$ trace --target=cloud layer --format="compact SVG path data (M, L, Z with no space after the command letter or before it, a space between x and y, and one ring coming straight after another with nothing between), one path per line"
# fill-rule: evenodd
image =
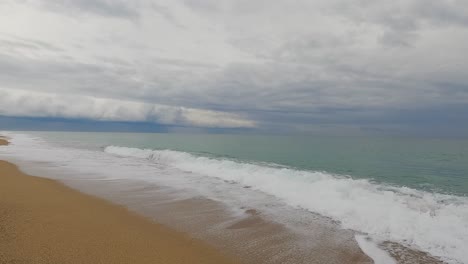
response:
M108 121L149 122L154 122L159 124L185 126L204 127L241 128L251 128L255 126L254 122L242 118L236 115L227 113L206 110L150 104L118 100L97 98L85 96L72 96L4 89L0 89L0 116L35 117L46 117L80 119L86 119Z
M426 116L434 116L433 124L443 123L447 120L455 120L445 128L456 130L463 118L452 118L455 114L468 111L468 2L461 0L360 0L352 2L344 0L297 0L293 1L239 0L73 0L32 0L18 1L7 0L0 2L0 87L36 92L45 92L59 96L73 95L169 106L175 109L199 109L209 113L220 112L250 120L260 129L308 130L331 126L354 129L379 129L409 125L404 116L418 116L413 123L415 128L428 123Z

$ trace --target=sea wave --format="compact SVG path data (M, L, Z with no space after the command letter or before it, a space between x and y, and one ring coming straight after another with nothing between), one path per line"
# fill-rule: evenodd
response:
M450 263L468 263L468 253L465 248L468 243L468 198L464 197L423 191L404 187L397 187L374 183L365 179L355 179L333 175L325 172L304 171L295 169L242 162L227 159L199 156L179 151L143 149L114 146L107 146L104 151L110 154L141 159L205 176L217 178L237 183L279 198L290 205L323 215L339 221L342 227L362 232L382 241L394 241L418 250L425 251Z

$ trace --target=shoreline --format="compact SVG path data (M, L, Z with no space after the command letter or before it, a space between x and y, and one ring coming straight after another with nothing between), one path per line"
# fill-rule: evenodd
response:
M169 230L168 236L172 239L179 240L178 245L174 247L175 255L186 254L186 249L179 246L188 241L210 251L223 260L211 262L202 259L201 263L242 263L356 263L365 264L372 263L373 252L367 252L357 240L353 231L340 229L334 222L314 214L303 214L292 209L281 208L283 214L297 216L288 219L303 219L299 222L293 222L295 226L286 226L284 221L273 219L279 215L269 215L267 209L246 203L232 211L222 203L200 196L181 196L180 192L167 186L140 181L102 180L93 176L94 170L82 170L88 167L78 167L69 171L58 169L51 163L42 163L27 159L18 159L8 155L1 155L0 164L0 230L7 229L3 226L2 215L7 215L3 202L9 200L2 198L4 188L2 180L4 166L8 167L16 173L22 174L19 178L31 178L14 184L18 192L29 192L20 186L30 186L30 181L46 181L70 192L96 200L110 207L117 208L129 215L143 220L153 228ZM409 264L424 260L425 263L441 263L425 253L411 250L398 244L387 242L378 245L382 253L391 255L398 264ZM22 252L3 245L7 236L0 236L0 263L3 263L6 252ZM163 260L162 263L193 263L192 256L189 262ZM6 145L10 139L0 135L0 145ZM130 221L125 221L122 229L134 229ZM102 261L99 263L120 263L119 257L109 261ZM111 223L120 215L111 214L102 218L111 218ZM57 230L49 227L49 232L54 237ZM160 263L152 258L151 262L136 261L138 263ZM72 240L80 235L66 237L62 240ZM62 226L70 227L70 223L61 221ZM128 252L127 248L123 245L119 251ZM105 236L96 235L98 239L105 240ZM42 218L47 220L49 214L43 214ZM24 146L22 151L28 151L30 147ZM132 175L133 170L129 170L124 173ZM69 212L69 207L59 209ZM152 250L160 248L157 243ZM265 199L257 194L256 199ZM18 263L30 263L31 261L22 261ZM61 259L58 263L69 262ZM92 169L98 164L90 164ZM17 147L13 137L14 144L10 147ZM61 194L54 197L62 199ZM135 263L134 257L129 263ZM101 225L108 225L101 220ZM47 261L34 263L51 263ZM34 189L33 195L38 196ZM201 254L203 259L207 254ZM16 199L9 196L11 201ZM157 231L153 236L158 237ZM236 257L227 259L226 256ZM40 206L35 210L42 210ZM113 233L120 233L120 229ZM44 244L50 243L47 239ZM86 261L92 263L97 261Z
M0 263L169 263L235 263L235 261L225 256L205 243L131 212L125 208L95 197L81 193L56 181L24 174L14 164L4 161L0 161L0 242ZM8 143L4 138L0 138L0 146Z
M282 224L265 218L254 209L245 208L245 214L234 216L221 205L212 200L200 198L181 200L165 193L164 187L152 185L143 185L138 184L132 187L126 184L120 186L119 182L105 181L92 181L75 179L53 172L52 178L46 165L42 169L26 161L11 159L4 155L3 159L12 162L12 166L20 166L26 177L52 182L72 192L99 200L111 207L117 207L156 226L160 226L184 236L184 240L196 241L220 254L235 257L227 260L240 263L345 263L367 264L372 262L368 256L362 251L354 240L352 232L335 229L332 225L314 220L305 228L311 228L310 236L304 236L299 233L292 232ZM220 260L215 263L228 263ZM206 260L200 263L211 263ZM38 177L28 175L43 175Z

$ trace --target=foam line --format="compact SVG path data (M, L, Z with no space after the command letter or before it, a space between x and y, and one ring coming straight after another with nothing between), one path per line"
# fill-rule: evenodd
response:
M368 180L333 175L325 172L303 171L260 164L244 163L226 159L217 159L193 155L185 152L166 150L156 150L108 146L105 152L123 157L130 157L147 160L163 165L172 167L206 176L218 178L249 186L253 189L275 196L293 206L309 210L340 221L343 228L351 229L366 233L379 240L394 241L418 250L424 251L452 263L468 263L468 253L465 248L468 243L468 199L464 197L421 191L405 187L398 187L372 183Z
M371 258L374 262L374 264L397 264L395 260L385 251L381 249L369 238L363 235L356 235L355 238L363 252Z
M134 179L171 185L200 186L217 179L238 183L239 187L250 186L249 190L265 193L291 206L318 213L339 221L343 228L356 230L367 235L376 241L393 241L431 254L449 263L468 263L468 252L465 247L468 243L468 198L464 197L423 191L410 188L377 184L365 179L353 179L349 177L333 175L327 172L305 171L261 163L249 163L226 159L200 156L180 151L144 149L109 146L102 150L89 150L52 145L39 138L13 133L2 133L9 136L11 144L1 148L0 155L22 158L29 161L52 162L56 167L79 171L80 175L91 174L114 179L129 180ZM228 194L233 197L242 192L233 191ZM236 199L248 199L248 197L239 197ZM230 185L234 190L236 185Z

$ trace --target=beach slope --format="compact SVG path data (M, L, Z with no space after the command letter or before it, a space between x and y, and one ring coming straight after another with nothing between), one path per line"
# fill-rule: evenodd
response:
M56 181L27 175L18 170L17 166L4 161L0 161L0 263L161 263L232 263L232 261L223 256L215 250L204 244L185 235L132 213L122 207L111 204L103 200L82 194L63 185ZM8 144L6 140L0 138L0 145Z

